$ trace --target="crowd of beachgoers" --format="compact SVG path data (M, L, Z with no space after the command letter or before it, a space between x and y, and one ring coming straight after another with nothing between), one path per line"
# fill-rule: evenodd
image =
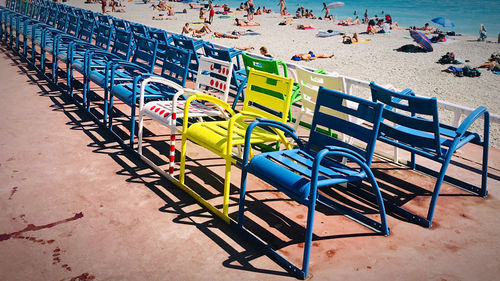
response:
M237 7L230 7L224 4L167 2L163 0L131 0L113 4L107 3L84 4L81 0L68 0L69 4L97 11L104 9L111 15L176 33L181 33L220 45L241 49L254 54L281 60L315 69L319 68L365 81L375 81L381 84L391 84L399 89L410 88L420 95L436 97L441 100L473 108L485 104L492 113L500 114L500 99L496 97L500 84L500 75L495 74L498 69L498 55L500 48L497 39L480 35L461 35L432 23L421 26L400 27L389 11L372 13L366 10L352 18L340 19L334 18L328 8L321 11L321 15L315 13L306 7L298 7L294 14L288 12L285 1L276 1L278 9L260 6L250 0ZM426 34L432 42L434 52L424 52L409 34L410 29ZM492 125L493 143L500 147L500 126ZM443 120L452 120L451 114L443 114ZM480 66L485 68L475 70Z

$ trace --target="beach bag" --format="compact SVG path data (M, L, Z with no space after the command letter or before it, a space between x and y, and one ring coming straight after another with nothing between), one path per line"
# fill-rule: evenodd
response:
M455 56L453 52L448 52L440 58L437 63L444 64L454 64L458 62L455 60Z

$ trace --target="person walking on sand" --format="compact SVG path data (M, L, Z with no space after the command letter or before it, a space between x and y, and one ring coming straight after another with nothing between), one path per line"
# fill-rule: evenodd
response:
M323 9L321 10L325 10L325 16L323 17L327 18L329 17L329 13L330 11L327 7L326 3L323 3Z
M280 0L279 4L280 6L280 15L283 16L285 15L286 4L285 0Z
M102 12L103 14L106 13L106 3L107 5L106 0L101 0L102 8Z

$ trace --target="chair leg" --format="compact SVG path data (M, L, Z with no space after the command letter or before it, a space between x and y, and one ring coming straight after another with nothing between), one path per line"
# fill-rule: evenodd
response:
M304 276L307 277L308 275L309 263L311 246L312 242L313 227L315 208L316 199L314 197L310 202L308 208L308 212L306 228L306 235L305 235L303 259L302 270L304 272Z
M230 159L226 159L225 175L223 199L223 214L224 216L228 216L229 197L230 187L230 181L231 169L232 163Z
M247 169L244 167L242 167L241 178L240 193L240 197L238 215L238 225L243 228L244 220L245 199L246 191L246 189Z
M135 104L132 104L131 107L131 116L130 133L130 147L133 149L135 133Z
M436 180L436 183L433 192L428 212L427 217L427 219L429 223L429 228L432 227L432 221L437 201L442 183L444 179L447 168L449 163L451 159L451 153L448 154L450 155L447 155L446 159L442 166L440 170L440 172Z
M187 142L187 138L184 134L182 138L181 150L180 169L180 171L179 180L181 184L184 184L185 180L185 162L186 156Z
M483 151L482 172L481 190L479 194L480 196L485 197L488 195L487 188L488 166L489 144L489 114L488 114L484 116L484 128Z
M169 169L169 175L173 176L175 163L175 146L176 134L176 130L173 130L171 127L170 146L170 153L169 158L170 156Z

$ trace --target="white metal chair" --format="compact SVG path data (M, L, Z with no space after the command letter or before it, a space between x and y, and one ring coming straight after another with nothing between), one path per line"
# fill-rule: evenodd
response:
M147 78L142 82L141 86L139 108L139 131L138 129L139 143L138 152L147 163L156 168L159 168L142 154L143 130L143 124L144 116L147 116L170 129L171 133L170 138L170 144L169 167L168 175L172 176L174 170L175 154L175 138L177 131L177 113L183 114L187 97L197 93L203 93L217 98L227 103L230 86L233 63L223 61L207 57L201 57L195 86L194 90L184 88L174 82L164 78L155 76ZM172 88L177 91L172 100L166 101L152 101L144 104L144 95L145 89L149 83L159 83ZM213 116L227 117L226 113L221 109L214 105L194 101L189 104L189 117L200 119L204 117Z

